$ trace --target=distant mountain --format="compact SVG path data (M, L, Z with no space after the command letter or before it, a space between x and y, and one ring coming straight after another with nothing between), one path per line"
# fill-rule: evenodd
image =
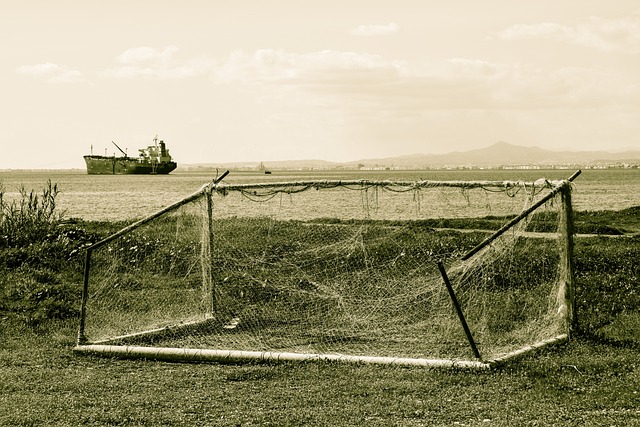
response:
M640 151L628 151L617 153L613 153L605 151L557 151L547 150L537 147L524 147L503 142L499 142L486 148L443 154L417 154L394 157L370 159L363 159L355 161L340 163L321 160L293 160L265 162L265 169L322 169L345 168L350 169L380 167L403 168L479 167L526 166L549 166L572 165L588 166L599 164L627 163L640 165ZM182 165L181 169L216 168L255 169L260 167L261 162L237 162L233 163Z
M575 164L587 165L599 163L626 162L638 164L640 160L640 151L629 151L618 153L612 153L604 151L555 151L547 150L537 147L526 147L514 145L503 142L499 142L488 147L480 149L436 155L437 154L419 154L389 158L360 160L355 162L348 162L349 165L363 164L367 166L376 165L386 165L400 167L422 166L439 167L448 166L457 167L466 166L489 167L526 165L552 165Z

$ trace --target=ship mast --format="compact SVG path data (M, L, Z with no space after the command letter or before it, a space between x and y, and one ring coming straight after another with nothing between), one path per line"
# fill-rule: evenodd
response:
M153 139L155 146L154 156L150 156L150 158L152 169L151 174L155 174L156 172L157 163L158 157L157 159L158 147L158 140L157 133Z

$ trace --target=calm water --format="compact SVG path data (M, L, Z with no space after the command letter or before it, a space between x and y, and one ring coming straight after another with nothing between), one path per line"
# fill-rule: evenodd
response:
M111 176L89 175L81 171L10 171L0 173L0 179L5 189L5 197L16 197L21 184L28 190L35 189L39 191L48 179L57 184L61 190L58 200L60 208L65 210L65 217L76 217L91 220L129 220L143 217L196 191L216 177L214 173L175 172L165 176L137 176L131 175ZM382 179L411 181L416 180L513 180L534 181L542 177L550 180L565 179L572 175L572 170L508 171L391 171L369 172L349 171L295 172L275 172L271 175L247 172L231 172L224 182L230 184L271 181L275 182L297 180L334 179ZM640 205L640 170L586 170L575 180L574 203L576 210L617 210Z

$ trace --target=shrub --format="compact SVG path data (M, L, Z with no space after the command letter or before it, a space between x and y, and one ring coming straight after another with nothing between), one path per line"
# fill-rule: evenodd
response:
M56 211L56 199L59 193L58 185L48 180L40 195L33 190L27 192L23 185L19 190L21 198L6 202L4 186L0 183L0 247L13 247L22 246L40 240L48 234L62 218L62 214Z
M18 316L29 326L36 326L48 319L64 319L76 315L79 289L78 285L70 284L70 279L77 273L81 249L96 239L78 227L62 222L62 215L56 211L56 198L60 192L58 186L48 181L40 194L34 191L27 192L24 187L20 188L20 198L10 201L5 200L5 189L0 182L0 311Z

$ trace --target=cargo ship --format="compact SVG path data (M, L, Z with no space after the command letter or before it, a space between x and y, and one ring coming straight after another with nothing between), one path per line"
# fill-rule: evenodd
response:
M163 140L158 141L157 135L154 139L154 144L143 149L139 149L139 157L131 157L114 142L112 142L115 146L123 155L119 156L94 155L92 146L92 154L83 156L86 164L88 174L110 175L131 174L168 174L177 168L177 163L173 161Z

